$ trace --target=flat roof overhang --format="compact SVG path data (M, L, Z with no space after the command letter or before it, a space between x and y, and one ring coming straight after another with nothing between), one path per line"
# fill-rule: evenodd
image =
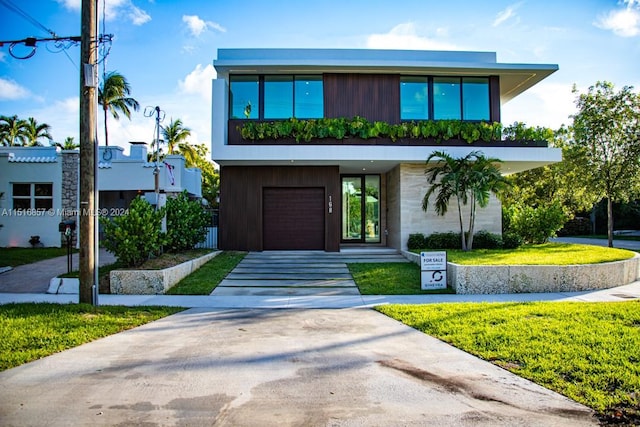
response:
M500 168L505 175L512 174L562 161L562 153L560 148L532 147L459 147L435 146L431 147L401 146L367 146L365 151L363 146L291 146L250 145L246 146L227 146L222 150L217 149L213 159L219 166L339 166L341 174L386 173L399 164L405 163L426 165L426 159L434 150L443 151L454 157L462 157L474 150L480 151L484 155L502 160Z
M495 52L432 51L346 49L218 49L218 59L214 60L214 66L219 76L226 77L230 74L293 74L316 73L356 73L449 76L498 76L500 80L500 89L501 103L505 103L533 86L558 70L558 64L525 64L497 63Z

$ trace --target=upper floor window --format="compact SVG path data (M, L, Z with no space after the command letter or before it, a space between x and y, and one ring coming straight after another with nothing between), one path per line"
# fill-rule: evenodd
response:
M40 210L48 210L53 208L53 185L50 183L13 183L12 188L13 209L18 210L27 210L31 209Z
M429 90L428 79L425 77L401 77L400 88L400 116L401 120L425 120L429 119Z
M400 116L402 120L425 120L429 119L440 120L490 120L489 78L483 77L414 77L402 76L400 80Z
M259 80L257 75L239 75L237 76L230 76L230 117L235 119L244 118L258 118L259 106Z
M241 76L230 76L230 117L234 119L242 118L249 119L286 119L294 117L305 119L324 117L324 105L323 80L321 75L281 75Z

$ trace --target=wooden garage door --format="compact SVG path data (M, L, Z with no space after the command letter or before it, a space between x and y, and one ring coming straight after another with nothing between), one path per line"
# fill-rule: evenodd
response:
M263 246L265 250L324 250L324 188L263 188Z

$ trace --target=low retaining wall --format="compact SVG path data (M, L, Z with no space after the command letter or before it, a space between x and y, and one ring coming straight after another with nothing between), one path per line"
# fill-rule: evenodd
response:
M148 295L159 294L164 294L168 289L193 272L217 255L221 251L216 251L198 258L194 259L170 268L159 270L114 270L110 272L110 290L112 294Z
M486 294L521 293L566 292L605 289L626 285L640 279L640 255L636 255L628 260L597 264L571 265L562 266L544 265L477 266L447 263L447 284L458 294ZM413 262L420 263L420 255L403 251L403 255Z

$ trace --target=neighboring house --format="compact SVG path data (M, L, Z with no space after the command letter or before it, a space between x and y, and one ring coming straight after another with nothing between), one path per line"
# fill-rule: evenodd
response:
M0 247L28 247L31 236L38 236L42 246L60 246L66 242L59 231L60 221L71 219L78 224L79 194L79 154L77 150L59 152L53 147L0 147L0 193L4 193L0 201ZM131 201L140 194L155 205L155 163L147 162L147 150L144 144L132 143L129 157L123 154L124 148L116 146L99 147L98 162L99 215L112 217L124 214ZM194 198L201 198L201 178L199 169L186 168L183 156L171 155L158 164L158 192L165 195L179 193L185 190Z
M303 249L333 251L352 245L388 246L399 250L406 249L409 234L459 231L456 209L452 207L444 218L422 210L421 201L429 186L425 177L426 159L434 150L443 150L455 157L464 156L472 150L481 150L486 156L500 158L505 175L561 161L561 150L536 145L509 144L500 142L470 146L464 142L449 140L437 145L433 140L323 139L301 142L281 140L244 140L239 130L247 122L277 121L290 118L311 119L361 116L368 120L397 124L405 121L451 119L474 121L500 122L501 105L519 95L557 70L558 65L498 63L495 53L372 50L258 49L220 49L214 64L217 74L212 86L212 159L220 165L221 186L218 248L232 250L256 250ZM478 212L475 228L501 234L501 205L494 197L488 207Z

